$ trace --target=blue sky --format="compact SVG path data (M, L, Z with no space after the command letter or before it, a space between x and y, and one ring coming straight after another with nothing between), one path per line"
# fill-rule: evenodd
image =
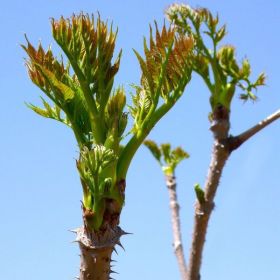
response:
M89 0L29 1L9 0L1 4L0 84L1 100L0 120L1 128L0 144L2 148L0 163L0 246L1 280L27 280L72 279L77 275L79 266L78 250L76 244L70 243L74 237L68 230L77 227L81 224L80 208L81 190L74 160L77 156L77 148L71 130L50 120L40 118L25 107L24 101L38 104L40 92L28 79L23 59L25 55L19 45L23 41L25 32L34 44L41 40L45 47L52 42L49 17L69 16L74 12L100 12L102 17L111 19L119 29L117 49L123 48L123 57L116 84L123 84L129 91L129 84L138 82L140 73L132 48L142 51L143 36L148 34L148 25L155 19L162 23L164 17L163 12L172 2L168 1ZM233 154L225 169L216 200L216 208L212 217L203 259L202 279L215 280L280 279L279 264L280 240L279 168L280 156L279 142L280 134L280 121L261 132ZM116 267L119 274L114 278L125 280L180 279L171 245L172 239L167 195L161 170L145 148L140 148L128 173L126 204L122 214L121 224L124 229L134 234L122 238L126 251L119 250ZM275 0L221 1L188 1L191 6L204 6L219 14L221 21L227 23L229 33L224 42L236 45L239 58L249 57L255 74L264 71L268 74L267 86L259 90L259 101L254 104L244 104L236 98L233 105L231 129L233 134L239 133L279 108L280 100L279 90L280 40L279 34L280 20L280 2ZM192 229L194 199L193 184L197 182L203 183L207 173L212 140L207 117L209 111L208 92L200 80L194 76L184 95L169 115L164 118L149 137L159 142L171 141L173 145L182 145L192 156L179 167L177 173L185 250L188 252ZM58 50L53 43L54 50Z

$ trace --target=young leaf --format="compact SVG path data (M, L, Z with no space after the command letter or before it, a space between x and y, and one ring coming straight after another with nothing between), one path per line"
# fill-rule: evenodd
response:
M50 71L47 69L46 69L40 65L37 65L39 70L42 74L46 81L48 82L49 86L52 90L57 98L58 99L64 101L72 100L75 94L72 89L57 79L55 75Z
M163 156L164 159L167 164L170 164L172 158L171 157L171 145L168 143L163 143L165 144L161 144L160 146Z
M150 140L144 140L144 145L148 148L155 158L159 163L160 164L165 175L173 175L178 164L184 159L188 158L189 154L186 152L180 147L178 147L173 150L172 151L171 146L169 143L161 144L159 147L154 141ZM163 156L163 163L161 160Z
M150 140L146 140L145 139L144 144L150 151L155 158L160 164L161 161L161 155L162 157L161 151L160 149L154 141Z
M202 204L205 203L205 198L203 189L201 188L199 184L196 184L195 183L194 188L196 195L197 199L201 205Z
M240 96L244 100L255 100L256 97L252 90L257 88L259 82L263 84L262 78L258 81L254 83L250 81L251 70L249 61L245 59L240 67L237 61L234 46L226 45L219 48L217 47L226 34L226 26L218 27L219 21L219 17L213 15L208 9L194 9L187 5L183 4L174 4L167 9L166 13L168 18L173 24L178 34L191 36L194 40L195 49L192 61L193 68L203 79L211 93L210 101L213 113L218 106L222 105L230 112L232 97L234 96L236 88L239 87L245 92ZM204 34L208 36L212 42L211 48L208 45L209 40ZM248 83L245 86L243 82Z

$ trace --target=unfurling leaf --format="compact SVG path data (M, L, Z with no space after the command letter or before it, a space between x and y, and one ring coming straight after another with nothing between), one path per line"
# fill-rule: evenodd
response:
M189 157L189 154L186 152L180 147L178 147L173 150L172 151L171 146L169 143L165 143L158 146L154 141L150 140L144 140L144 145L148 148L155 158L159 163L160 164L165 175L174 175L175 170L178 164L183 160ZM163 157L163 161L162 163L162 159Z
M163 114L169 110L182 95L186 85L190 80L192 71L191 60L193 49L193 38L186 36L177 36L173 27L167 28L164 24L161 31L155 21L155 36L150 25L150 40L144 39L144 56L142 57L138 52L134 50L136 56L140 65L142 74L140 81L140 86L134 86L136 93L132 98L134 106L130 106L130 110L131 114L134 119L134 126L132 130L134 134L142 134L144 139L157 121L161 118ZM145 135L142 133L145 129Z
M171 145L168 143L163 143L165 144L161 144L160 146L163 156L164 159L166 163L170 164L171 156Z
M52 27L53 37L65 53L71 64L80 83L88 93L88 94L96 96L96 102L100 105L103 110L109 97L112 88L114 77L118 71L120 63L121 51L113 64L112 61L117 33L112 31L112 24L109 28L107 22L103 22L99 15L96 21L93 16L81 13L81 14L72 16L70 20L62 17L58 20L52 19ZM88 85L91 85L89 89Z
M73 90L65 84L57 79L55 75L50 71L47 69L46 69L40 65L38 65L38 68L42 75L48 83L49 86L52 91L57 99L59 100L66 101L73 99L73 98L75 94Z
M141 85L145 90L150 92L152 99L156 98L160 95L167 99L168 94L177 87L181 79L186 78L187 75L190 75L190 68L189 59L193 46L193 39L185 36L176 36L174 29L170 27L167 29L165 24L160 32L157 23L155 23L155 40L153 36L152 28L150 26L150 35L149 46L147 46L146 38L144 41L144 48L145 58L142 58L138 52L134 51L139 62L142 72Z
M50 115L48 111L44 109L38 107L32 104L26 104L28 108L29 107L32 110L39 115L44 116L42 117L50 118Z
M225 77L227 75L233 76L231 77L237 78L238 76L239 71L239 67L236 60L235 54L235 50L233 46L228 45L220 48L217 54L217 58L222 69L223 69Z
M249 61L246 59L244 59L242 63L242 67L241 67L239 72L239 76L244 79L248 79L251 73L251 67Z
M225 25L221 27L217 32L215 37L214 37L216 42L218 43L219 42L225 37L226 33L226 27Z
M117 138L121 137L126 127L127 123L127 114L123 112L126 102L126 97L124 91L124 89L120 88L118 88L110 98L107 103L105 110L105 121L106 127L108 131L108 136L110 132L111 133L115 134Z
M173 158L177 161L175 162L179 162L183 160L184 159L185 159L189 158L189 154L182 149L181 147L178 147L174 149L174 151L173 149L171 153L172 157Z
M196 195L197 199L201 205L202 204L205 203L205 196L204 191L200 186L199 184L195 184L194 187L194 188Z
M253 84L255 88L259 86L264 86L265 84L265 82L266 78L265 73L261 73L254 84Z
M194 53L192 57L193 68L203 79L211 93L210 101L213 112L217 106L222 105L230 111L232 98L237 87L241 88L243 92L240 97L244 100L255 100L257 96L251 91L254 90L260 85L264 85L264 75L261 74L260 78L254 83L250 81L251 68L248 60L246 58L239 66L236 56L234 47L229 45L218 46L226 34L226 26L218 27L219 21L219 17L214 15L208 10L203 8L194 9L187 5L183 4L174 4L169 7L166 12L167 17L173 24L178 34L183 35L188 35L194 39ZM208 46L209 38L212 42L210 47ZM205 38L205 33L208 38Z
M118 137L122 137L122 136L125 131L128 121L128 113L122 113L122 114L118 120Z
M70 124L66 118L62 118L61 115L61 109L55 104L53 107L42 98L41 98L45 109L38 107L32 104L26 104L28 107L36 113L44 117L53 119L61 122L70 126Z
M158 162L162 161L161 160L161 151L160 149L154 141L150 140L146 140L145 139L144 144L150 151Z
M97 145L91 150L90 150L86 147L85 146L81 153L81 157L80 161L84 163L86 168L88 169L93 177L98 175L101 170L106 168L110 165L114 163L117 159L116 155L115 155L113 150L105 148L105 147L101 145Z
M129 109L131 114L134 119L134 126L132 130L135 133L140 129L141 125L145 119L149 112L151 108L153 103L152 98L148 91L145 90L139 87L135 87L136 91L136 95L132 96L133 106L129 106Z

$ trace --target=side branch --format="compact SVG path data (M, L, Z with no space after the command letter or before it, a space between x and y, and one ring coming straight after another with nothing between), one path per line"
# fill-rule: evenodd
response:
M276 120L280 118L280 110L277 111L258 123L258 124L254 126L237 136L229 138L229 147L230 151L232 151L240 147L240 146L254 135L270 124Z
M166 176L166 183L168 190L170 203L171 217L173 236L173 242L174 252L176 256L180 271L182 280L186 280L187 278L187 266L185 260L183 247L182 242L181 229L180 222L179 209L179 205L177 200L176 185L176 180L175 176Z

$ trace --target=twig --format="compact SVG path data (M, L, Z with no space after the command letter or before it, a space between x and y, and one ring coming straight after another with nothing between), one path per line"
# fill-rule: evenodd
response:
M180 220L179 211L179 205L177 200L176 185L176 180L175 176L166 176L166 183L168 190L170 203L171 217L173 236L173 243L174 251L176 256L180 271L182 280L186 280L187 278L187 268L185 260L181 234Z
M278 110L254 126L240 134L240 135L233 137L232 136L229 140L230 144L230 150L232 151L238 148L245 142L258 132L273 122L279 118L280 118L280 110Z

